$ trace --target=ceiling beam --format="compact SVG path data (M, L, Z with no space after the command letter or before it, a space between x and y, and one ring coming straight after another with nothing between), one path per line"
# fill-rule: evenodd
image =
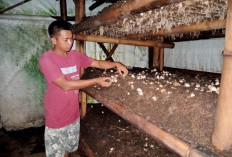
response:
M113 6L106 11L92 18L89 18L85 20L79 24L74 25L74 27L73 32L77 34L84 31L104 25L114 22L120 17L125 17L129 15L130 13L140 9L156 7L160 7L171 4L181 2L186 0L146 0L142 2L140 1L142 0L129 0L128 2L124 3L120 6L113 5Z

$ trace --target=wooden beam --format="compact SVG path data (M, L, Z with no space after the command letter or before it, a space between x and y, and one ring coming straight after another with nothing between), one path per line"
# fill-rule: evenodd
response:
M91 11L98 7L107 1L105 0L97 0L96 2L89 7L90 12Z
M72 31L76 34L77 34L84 31L104 25L108 24L117 20L121 17L125 17L129 15L129 13L138 10L142 8L159 7L160 7L171 4L180 2L186 0L144 0L141 4L141 1L137 0L131 0L127 2L122 4L121 6L114 5L107 11L103 12L97 16L93 17L95 18L90 18L84 21L79 24L74 25L74 30Z
M227 150L231 149L232 145L232 98L231 100L232 92L232 40L232 1L228 0L228 8L227 17L226 30L225 41L224 56L222 72L221 79L220 88L217 107L215 123L214 130L212 136L212 142L215 147L220 151Z
M118 44L114 44L113 48L110 50L109 54L105 60L108 60L113 57L110 56L112 56L118 46Z
M154 49L153 56L153 66L154 68L158 68L160 63L159 61L160 49L161 48L155 47L154 47L153 51Z
M66 21L75 21L75 16L66 16ZM50 16L53 18L57 20L59 20L63 19L62 16Z
M105 47L103 43L100 43L98 42L99 45L102 49L106 55L108 57L110 53L108 51ZM114 61L110 56L109 59L110 61Z
M160 62L159 66L159 70L162 71L163 71L164 63L164 48L160 48L160 55L159 62Z
M222 20L206 21L204 21L199 23L195 23L190 25L184 25L172 28L173 29L167 30L160 30L156 32L150 31L146 33L138 34L133 34L126 36L130 39L141 39L146 37L157 36L162 36L174 34L187 33L195 32L206 31L216 29L225 28L226 24L226 19Z
M23 1L18 3L14 5L4 9L0 10L0 14L3 14L5 12L17 7L30 1L32 0L25 0Z
M174 43L164 43L153 41L143 41L131 40L121 39L113 38L98 36L94 36L78 34L77 36L76 34L74 38L77 40L86 41L97 42L106 43L110 43L126 45L144 46L157 47L168 48L172 48L174 47Z
M67 19L67 9L66 0L60 0L60 8L61 18L66 21Z

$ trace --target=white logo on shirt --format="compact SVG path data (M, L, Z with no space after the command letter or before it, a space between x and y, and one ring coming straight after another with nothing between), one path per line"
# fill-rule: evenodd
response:
M64 74L68 74L72 73L77 72L77 67L75 66L71 66L73 67L61 68L62 73Z

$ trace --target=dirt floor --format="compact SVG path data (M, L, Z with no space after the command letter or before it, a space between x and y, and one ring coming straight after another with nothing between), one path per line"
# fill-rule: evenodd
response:
M163 157L177 157L177 156L162 146L158 144L152 139L131 125L120 117L115 114L111 111L100 104L88 104L87 107L87 114L85 118L81 120L81 139L84 139L91 149L96 157ZM16 157L20 156L27 157L45 157L44 146L44 141L43 137L44 131L44 127L40 127L38 128L32 128L19 131L6 131L3 129L0 130L0 157ZM81 144L79 150L71 154L71 157L87 157L86 153L82 150L83 146Z
M98 86L87 88L86 91L94 91L98 95L102 96L110 101L120 105L127 109L127 111L141 116L167 132L179 138L184 141L190 146L210 156L216 156L231 157L232 151L228 152L217 152L211 143L211 137L213 128L220 83L220 75L218 74L203 73L197 72L187 73L180 70L170 69L167 71L160 72L153 70L135 68L129 70L129 75L125 77L122 77L117 74L115 70L110 70L104 71L97 69L88 69L84 78L91 78L99 76L106 76L110 77L113 84L110 88L103 88Z

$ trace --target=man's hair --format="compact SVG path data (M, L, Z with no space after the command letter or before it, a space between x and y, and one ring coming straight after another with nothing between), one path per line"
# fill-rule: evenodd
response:
M48 32L50 37L51 38L55 36L62 30L70 30L71 32L72 28L72 24L66 21L62 20L57 20L55 21L54 21L50 24L48 28Z

